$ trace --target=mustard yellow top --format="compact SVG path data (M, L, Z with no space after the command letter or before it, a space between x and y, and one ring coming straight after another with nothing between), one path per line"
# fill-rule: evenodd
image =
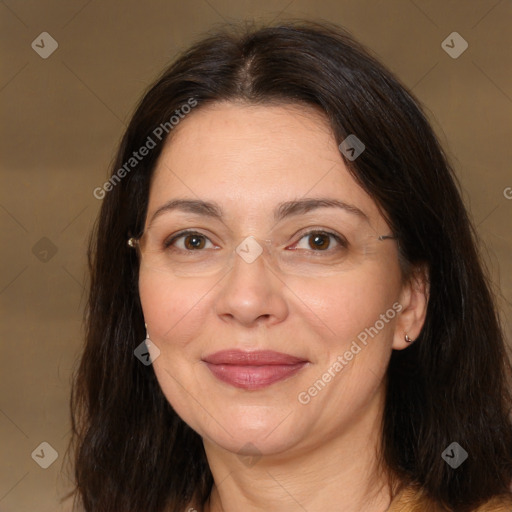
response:
M399 493L392 502L387 512L450 512L450 510L435 504L427 497L423 490L410 486ZM474 512L512 512L512 497L495 497L490 500L473 511Z

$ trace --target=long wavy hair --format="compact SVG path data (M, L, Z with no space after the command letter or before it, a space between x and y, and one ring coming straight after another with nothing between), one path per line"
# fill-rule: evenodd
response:
M306 104L325 112L338 143L355 133L367 148L355 161L345 161L353 177L376 202L398 240L404 268L427 267L429 275L429 303L424 328L415 343L404 351L393 351L386 376L387 382L382 451L385 464L403 483L418 485L436 503L456 512L469 511L497 495L511 496L512 442L510 379L512 372L490 283L477 248L476 235L462 201L457 180L418 102L396 78L346 32L333 24L298 21L259 27L227 27L208 35L181 54L147 91L135 110L121 143L110 173L118 177L104 188L104 200L89 246L90 287L85 322L86 345L75 371L71 396L72 439L67 453L72 453L76 485L72 493L86 512L182 512L194 496L204 505L214 484L200 436L179 417L164 396L151 366L144 366L133 354L146 335L138 290L138 258L126 239L142 234L147 209L150 181L164 142L173 143L169 119L186 104L197 100L196 109L217 101L242 101L252 104ZM470 454L459 468L453 470L440 455L455 440ZM146 144L150 135L155 145L133 168L125 166L136 151ZM155 128L164 124L170 133L160 140L154 136Z

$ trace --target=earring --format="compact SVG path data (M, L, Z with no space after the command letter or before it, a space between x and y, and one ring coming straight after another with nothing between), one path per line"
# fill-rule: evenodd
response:
M415 341L410 338L409 337L406 333L405 335L405 340L408 344L409 343Z
M146 334L146 340L149 340L149 336L147 328L147 324L145 322L144 326L145 324Z

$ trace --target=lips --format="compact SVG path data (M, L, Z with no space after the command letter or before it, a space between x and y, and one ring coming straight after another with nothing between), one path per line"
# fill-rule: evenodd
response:
M254 351L250 352L238 350L225 350L206 356L203 360L209 369L216 378L235 387L250 390L261 389L281 380L291 377L308 364L307 360L287 354L271 351Z

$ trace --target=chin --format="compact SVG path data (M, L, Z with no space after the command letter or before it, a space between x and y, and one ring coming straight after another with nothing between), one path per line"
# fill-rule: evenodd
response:
M288 416L289 412L269 415L265 418L252 416L241 410L237 416L223 415L222 427L215 422L211 423L202 431L201 435L217 445L236 454L241 450L253 451L264 454L278 454L296 444L300 439L300 431L297 427L297 422L289 421L292 415ZM289 427L293 425L293 430Z

